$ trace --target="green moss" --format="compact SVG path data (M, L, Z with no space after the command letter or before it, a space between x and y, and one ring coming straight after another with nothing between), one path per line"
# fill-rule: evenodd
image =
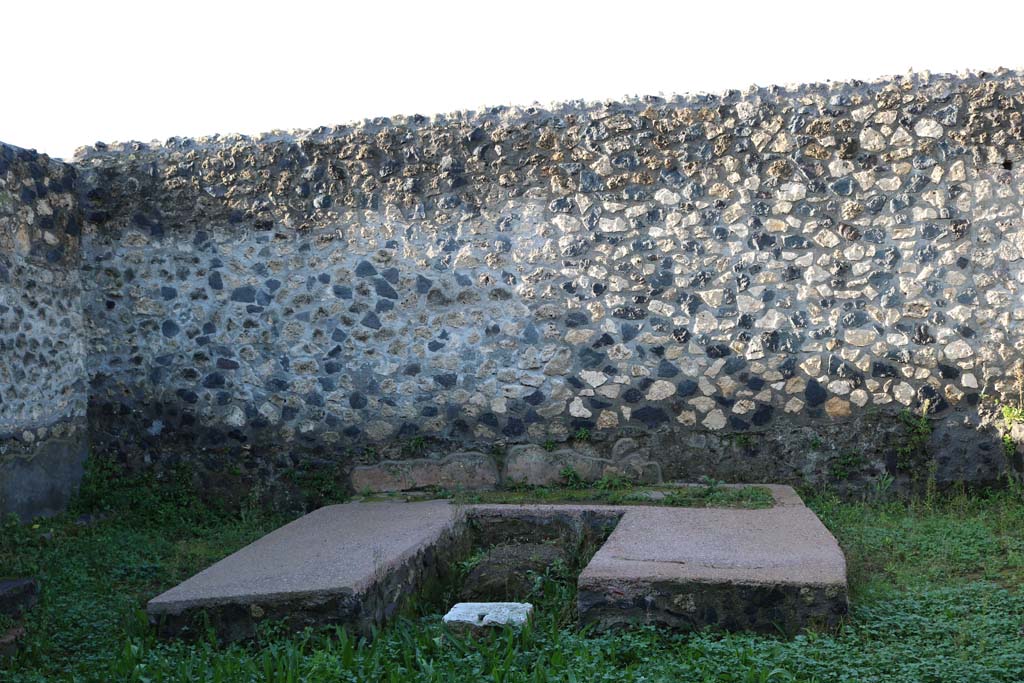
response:
M756 442L755 435L743 432L736 433L730 434L725 438L734 446L743 450L747 450L752 449Z
M855 451L847 451L842 453L830 462L829 467L829 473L831 478L837 480L844 480L849 478L853 474L859 471L865 465L865 459L863 455Z
M732 487L686 486L682 487L662 486L627 486L614 481L602 480L593 485L582 484L562 487L526 487L515 489L449 494L454 500L464 504L525 504L529 503L548 504L564 503L618 505L653 505L658 506L764 508L771 507L775 500L767 488L756 486Z

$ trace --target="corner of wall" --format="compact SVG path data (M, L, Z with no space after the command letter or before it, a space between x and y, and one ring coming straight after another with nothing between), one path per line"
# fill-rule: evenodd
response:
M85 348L82 333L80 250L82 219L75 188L76 173L73 167L38 153L0 143L0 513L14 513L24 520L57 513L66 506L81 479L87 451Z

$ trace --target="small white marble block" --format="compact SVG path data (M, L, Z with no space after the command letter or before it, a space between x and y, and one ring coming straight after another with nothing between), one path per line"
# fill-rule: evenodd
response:
M533 605L529 603L499 602L468 602L455 604L444 617L443 622L450 627L460 630L471 630L507 626L518 629L531 619L533 611Z

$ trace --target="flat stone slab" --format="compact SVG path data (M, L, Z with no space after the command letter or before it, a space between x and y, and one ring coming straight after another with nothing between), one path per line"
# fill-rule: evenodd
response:
M505 462L505 478L509 483L533 486L553 486L565 482L564 472L567 468L572 470L581 481L592 483L606 476L617 477L644 484L661 483L660 465L637 457L629 457L618 461L590 456L568 448L549 452L539 446L530 444L510 447Z
M462 632L468 632L506 627L521 628L531 619L534 609L532 604L528 603L502 602L467 602L455 604L443 618L443 623L454 630Z
M147 612L166 635L176 635L194 626L192 619L199 610L208 610L222 636L232 640L251 636L255 621L265 616L287 619L297 627L317 623L355 623L364 628L378 624L396 608L399 600L439 569L436 559L446 546L455 542L458 511L445 500L408 503L353 503L324 507L277 529L148 602Z
M847 611L846 565L844 556L833 536L810 509L790 502L769 509L753 510L713 508L631 507L624 513L615 529L577 579L580 620L602 628L635 623L654 623L677 628L723 627L727 629L794 632L811 625L833 626Z
M437 488L456 490L494 489L499 479L498 469L493 459L482 453L474 452L454 453L443 459L422 458L396 461L386 461L373 465L357 466L352 470L351 479L353 489L358 492L382 493Z

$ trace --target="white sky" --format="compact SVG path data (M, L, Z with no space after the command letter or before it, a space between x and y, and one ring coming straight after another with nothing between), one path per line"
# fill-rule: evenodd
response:
M613 99L628 95L715 92L747 85L872 78L924 68L935 72L1024 66L1021 35L1024 4L1020 0L982 1L821 0L809 2L703 0L699 2L513 0L330 2L243 2L179 0L88 1L0 0L0 140L67 158L76 147L97 141L165 139L172 136L316 127L390 114L431 114L498 104L544 104L567 99Z

